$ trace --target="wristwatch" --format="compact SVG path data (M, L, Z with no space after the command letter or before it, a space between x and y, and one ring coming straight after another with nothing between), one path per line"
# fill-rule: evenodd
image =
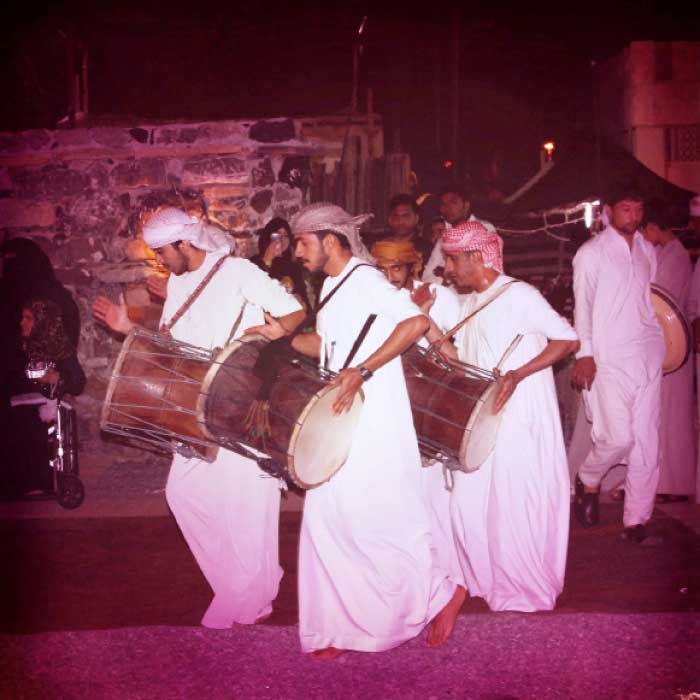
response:
M373 372L367 368L363 366L359 366L359 371L361 378L365 381L369 380L373 375Z

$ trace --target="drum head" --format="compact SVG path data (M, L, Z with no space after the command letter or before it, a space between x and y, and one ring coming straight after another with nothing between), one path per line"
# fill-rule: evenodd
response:
M671 294L657 285L651 285L651 300L656 312L656 316L663 333L666 350L663 365L663 374L668 374L677 370L684 364L688 357L690 350L690 332L686 321Z
M484 392L473 410L466 428L464 437L460 450L460 463L464 472L476 471L487 459L495 447L496 439L503 415L504 409L495 414L493 412L493 407L497 392L497 385L494 381Z
M347 459L355 434L364 402L362 392L357 393L350 411L335 416L332 411L332 404L337 398L339 387L326 386L316 394L299 417L298 423L290 441L288 457L288 465L290 476L297 485L305 489L312 489L328 481L343 465Z

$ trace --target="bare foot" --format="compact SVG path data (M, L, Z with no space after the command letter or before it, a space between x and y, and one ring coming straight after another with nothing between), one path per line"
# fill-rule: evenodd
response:
M346 652L347 650L335 648L336 647L329 647L327 648L313 651L310 655L312 659L317 660L331 660L335 659Z
M429 626L427 641L427 645L432 648L438 647L446 642L451 635L454 627L457 616L466 597L466 589L458 585L452 597L439 613L434 617Z

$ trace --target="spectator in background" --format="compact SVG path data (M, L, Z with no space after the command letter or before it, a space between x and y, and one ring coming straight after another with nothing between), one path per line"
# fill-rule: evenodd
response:
M693 369L692 361L689 357L681 368L662 377L659 450L659 479L656 502L668 502L688 499L688 495L695 493L695 478L696 458L693 437L693 401L692 397ZM642 230L644 237L655 246L657 261L656 274L653 281L673 296L681 313L687 318L689 313L690 292L692 269L689 253L672 232L672 224L667 203L660 200L652 200L645 209L646 223Z
M390 201L388 207L388 233L382 238L391 238L410 241L421 255L423 264L430 255L431 243L421 235L421 209L412 195L403 193L395 195Z
M477 221L484 225L487 230L495 232L495 228L491 223L476 218L471 212L471 194L465 189L455 186L448 186L440 192L440 213L446 222L447 226L451 228L463 223ZM425 267L422 281L442 283L443 281L445 259L442 248L442 241L440 240L435 245Z
M700 349L700 261L696 261L692 278L689 302L689 316L693 329L693 349L695 354L696 382L700 382ZM700 232L700 194L691 200L689 206L689 229ZM700 503L700 469L696 469L696 502ZM697 463L700 464L700 433L698 439ZM700 389L697 389L698 408L700 409Z

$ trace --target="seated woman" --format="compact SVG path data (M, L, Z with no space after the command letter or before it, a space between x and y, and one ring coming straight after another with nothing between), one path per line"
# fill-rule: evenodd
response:
M4 496L14 497L52 491L52 474L49 465L49 449L47 424L55 418L57 403L64 394L78 395L83 391L86 379L78 360L76 348L70 339L64 325L60 308L54 302L42 299L27 302L23 307L20 325L21 350L8 378L13 398L5 438L10 458L6 466L7 471L3 480ZM48 400L42 403L37 394L43 395ZM23 401L20 397L34 394Z

